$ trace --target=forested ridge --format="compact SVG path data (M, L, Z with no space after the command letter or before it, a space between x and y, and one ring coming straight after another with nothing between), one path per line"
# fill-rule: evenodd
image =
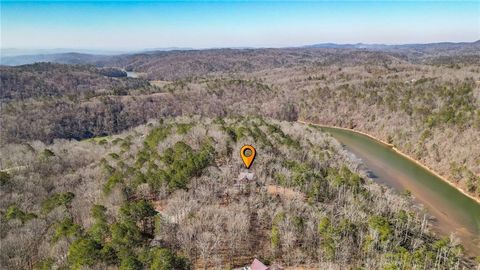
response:
M437 50L427 47L413 51L409 48L387 50L327 49L312 48L181 51L114 56L78 65L46 63L0 68L0 160L1 268L148 269L228 268L248 264L255 256L270 264L347 269L469 269L474 267L474 259L466 257L456 238L442 238L430 232L429 216L413 205L408 194L398 195L372 182L356 159L344 150L331 138L312 127L292 123L297 120L356 129L383 139L437 171L473 196L480 196L480 67L476 61L480 52L472 45L466 48ZM254 144L260 153L253 168L256 178L255 184L237 185L238 176L243 171L237 150L246 143ZM126 77L125 70L139 72L140 78Z
M154 53L113 57L108 63L115 67L141 72L143 78L105 77L104 67L46 64L1 68L2 99L1 138L7 142L38 139L47 142L57 138L73 138L78 139L114 134L158 117L199 114L204 116L259 115L290 121L301 119L317 123L357 129L394 144L400 149L433 169L473 196L480 196L480 135L480 66L467 60L478 55L474 42L463 50L456 47L455 54L446 49L435 54L435 49L427 46L415 54L405 49L385 51L316 49L215 50Z
M148 83L144 80L137 79L123 80L117 78L127 76L124 71L111 68L96 68L90 65L65 65L46 63L39 63L20 67L1 67L1 85L0 99L5 100L23 100L31 98L42 98L66 96L71 98L86 97L93 95L92 90L116 93L126 89L145 87Z
M255 256L268 263L289 266L329 267L335 269L401 269L410 268L463 269L471 267L473 262L466 262L461 245L448 238L441 239L430 232L427 214L413 208L408 195L398 195L374 183L363 170L358 162L334 140L313 127L259 118L209 119L196 117L167 119L147 124L118 135L81 141L58 140L48 145L42 143L12 144L2 147L1 165L16 167L14 171L2 174L1 215L2 267L49 269L53 267L79 269L117 267L121 269L153 269L226 268L248 264ZM251 171L255 174L255 182L238 185L238 177L244 170L237 151L243 144L254 144L259 154Z

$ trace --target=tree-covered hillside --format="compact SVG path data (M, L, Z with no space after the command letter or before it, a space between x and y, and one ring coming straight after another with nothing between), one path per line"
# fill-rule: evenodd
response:
M89 97L98 95L95 90L104 94L111 93L118 93L127 89L145 87L149 84L145 80L120 78L127 76L126 72L118 69L110 68L97 68L87 65L65 65L46 63L35 64L17 67L0 67L0 99L4 101L21 100L32 98L46 99L56 97L67 97L74 98Z
M299 49L237 50L215 50L184 52L169 52L113 57L112 65L143 72L144 79L108 77L104 70L89 66L77 66L50 64L40 64L1 69L2 98L0 109L0 138L4 143L37 140L52 142L55 138L80 139L115 134L153 119L183 115L200 115L214 117L254 115L292 121L300 119L316 123L357 129L394 144L402 151L430 167L472 196L480 197L480 66L467 60L476 50L461 50L456 54L448 54L453 60L430 62L421 59L434 56L427 45L418 57L402 50L385 52L362 50Z
M180 117L151 122L120 134L78 141L58 140L51 144L34 141L18 144L11 143L1 146L0 166L3 170L1 176L0 209L0 269L35 269L176 269L205 268L226 269L247 264L256 257L270 264L276 263L285 266L306 266L335 269L460 269L474 266L464 260L462 247L447 239L440 239L431 233L425 214L412 206L408 196L395 194L369 179L359 163L332 138L313 127L257 117L220 118ZM244 181L245 170L238 151L245 144L253 144L257 150L257 156L250 172L252 181Z

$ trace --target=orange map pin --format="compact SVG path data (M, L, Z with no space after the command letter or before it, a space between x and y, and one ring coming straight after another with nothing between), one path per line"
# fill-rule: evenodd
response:
M252 164L256 154L256 151L254 147L250 145L245 145L241 148L240 153L241 157L247 169L249 169Z

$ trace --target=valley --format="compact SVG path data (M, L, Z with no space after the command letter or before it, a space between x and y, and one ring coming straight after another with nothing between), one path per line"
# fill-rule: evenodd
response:
M224 269L244 266L257 258L268 264L295 267L342 269L474 269L479 262L479 204L474 200L480 197L480 67L475 59L480 59L479 41L471 43L371 48L327 48L321 47L268 49L222 49L154 52L106 56L61 54L47 57L51 61L18 66L0 66L0 238L0 269L179 269L204 268ZM370 134L392 145L446 179L448 184L384 146L351 132L302 124L298 120L322 125L341 127ZM237 151L245 144L254 145L258 152L250 171L245 169ZM241 176L248 172L252 180L245 181Z

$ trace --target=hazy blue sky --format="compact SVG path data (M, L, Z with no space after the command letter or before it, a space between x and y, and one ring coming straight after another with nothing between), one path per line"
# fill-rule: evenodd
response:
M383 2L371 1L367 2L269 1L163 1L157 2L123 1L119 2L107 1L78 2L74 1L39 1L33 2L1 0L1 48L88 48L133 49L169 47L241 47L245 46L266 47L296 46L324 42L347 43L420 43L444 41L471 41L480 39L480 1L465 2L461 1L447 2L415 1L401 2L397 1Z

